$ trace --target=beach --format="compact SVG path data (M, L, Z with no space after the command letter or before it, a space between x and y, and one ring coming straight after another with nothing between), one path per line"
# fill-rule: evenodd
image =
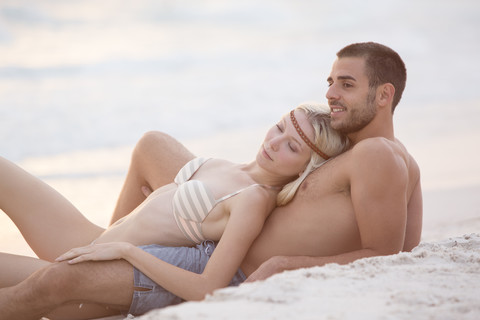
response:
M480 48L480 4L476 1L354 1L265 1L247 0L240 2L207 1L127 0L120 4L106 0L77 2L6 0L0 3L0 155L16 163L55 188L96 224L107 227L123 183L135 143L148 130L159 130L171 134L199 156L225 158L237 162L247 162L253 159L268 128L293 107L305 101L325 102L326 80L337 51L351 42L374 41L386 44L399 52L407 66L407 87L394 115L395 133L418 162L421 172L424 214L421 244L410 253L364 259L345 266L331 265L282 273L265 281L219 290L201 302L192 302L151 312L140 319L478 319L480 312L480 171L479 167L480 117L480 64L477 59ZM0 251L35 256L9 218L0 211Z
M272 277L263 282L243 284L238 287L218 290L201 302L189 302L155 311L134 319L286 319L477 319L480 311L480 288L476 285L480 280L480 200L476 195L480 194L480 186L462 186L458 187L427 188L424 193L424 223L421 244L410 253L401 253L391 256L362 259L345 266L330 264L325 266L286 272ZM75 174L73 163L84 163L89 159L93 163L89 169L94 172L117 166L119 170L127 166L131 148L122 148L108 152L77 153L23 163L25 167L53 178L47 180L87 213L91 221L107 226L109 215L104 212L111 212L123 179L119 176L100 176L73 178ZM216 156L234 156L241 162L243 157L256 147L258 132L245 132L204 140L183 141L192 151L207 150ZM12 225L9 236L2 235L1 251L34 255ZM238 152L238 148L232 148L231 141L246 141L242 146L244 152ZM54 179L64 170L72 172L69 179ZM118 315L104 320L132 319ZM2 216L2 227L9 221ZM53 161L58 173L51 169ZM110 159L118 159L116 164Z
M238 288L228 288L217 291L202 302L191 302L178 306L153 311L139 318L147 320L162 319L296 319L477 319L480 312L480 290L476 284L480 281L480 234L471 234L442 241L423 243L409 253L402 253L392 256L361 259L345 266L335 264L286 272L272 277L260 283L243 284Z

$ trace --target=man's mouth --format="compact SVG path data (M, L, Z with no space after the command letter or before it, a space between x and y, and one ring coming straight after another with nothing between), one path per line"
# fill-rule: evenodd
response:
M346 108L340 103L336 101L332 101L329 105L331 110L331 114L334 114L346 111Z
M340 112L345 111L345 108L341 107L331 107L331 113L336 113Z

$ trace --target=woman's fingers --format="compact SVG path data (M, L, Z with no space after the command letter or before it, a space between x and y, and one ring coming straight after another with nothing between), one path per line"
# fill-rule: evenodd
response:
M68 261L69 264L74 264L86 261L93 260L90 256L89 254L85 254L81 255L69 260Z
M119 242L110 242L112 243L93 244L83 247L75 248L70 250L56 259L57 262L66 261L68 260L71 264L77 263L85 261L100 261L122 259L125 249L133 245L129 243Z
M73 259L81 255L84 255L88 253L92 252L92 245L91 245L83 247L75 248L74 248L63 254L57 258L56 257L55 261L59 262Z

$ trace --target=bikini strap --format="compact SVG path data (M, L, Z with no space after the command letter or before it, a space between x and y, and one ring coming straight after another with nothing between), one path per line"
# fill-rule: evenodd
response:
M234 192L220 198L216 200L217 205L218 203L228 199L238 194L251 187L258 186L259 186L271 189L282 189L278 187L272 187L272 186L255 183L248 186L240 189Z

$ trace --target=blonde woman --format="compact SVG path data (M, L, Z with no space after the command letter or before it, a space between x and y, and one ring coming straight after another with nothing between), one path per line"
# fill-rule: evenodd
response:
M155 299L155 307L169 305L185 300L199 300L215 289L242 282L245 278L239 267L251 244L261 231L264 221L276 205L283 206L292 199L298 187L308 174L347 148L346 140L330 128L329 108L314 104L303 104L281 118L279 122L268 131L255 160L248 164L235 164L224 160L195 158L182 168L173 182L154 191L140 206L105 230L89 222L64 198L46 185L6 160L0 160L0 207L16 224L29 244L41 259L48 261L67 261L71 264L89 261L124 259L134 266L134 287L141 289L135 292L129 313L140 314L152 308L150 304ZM178 250L173 254L167 247L184 247L185 253L179 258Z

